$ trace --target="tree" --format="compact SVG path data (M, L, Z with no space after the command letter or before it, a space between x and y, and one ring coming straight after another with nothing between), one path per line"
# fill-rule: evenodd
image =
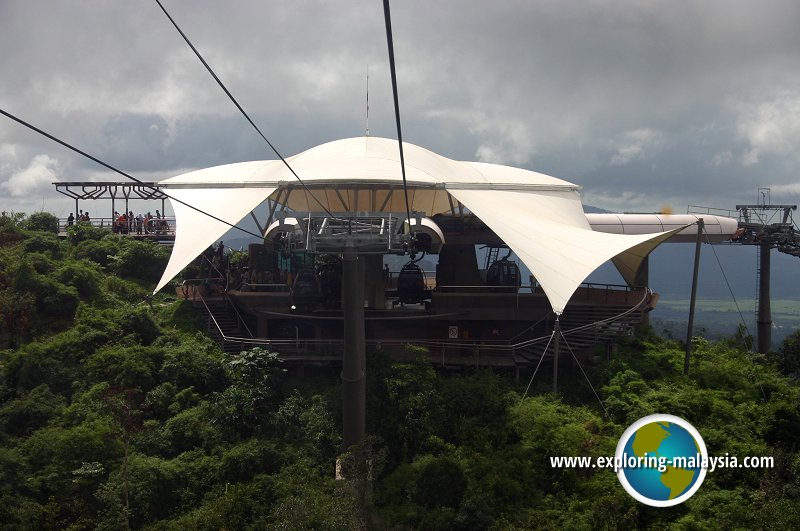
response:
M782 370L785 374L793 374L800 377L800 331L796 331L785 338L780 349L780 363Z
M382 421L387 423L384 438L398 445L400 455L406 458L415 455L427 438L435 432L433 408L436 404L435 397L437 391L436 373L428 359L419 354L418 347L412 347L411 353L417 352L418 357L410 363L398 363L392 364L389 374L383 378L389 409L385 412L386 418Z
M63 284L74 287L82 298L86 299L94 297L100 293L101 285L101 277L97 266L88 261L78 261L70 260L62 264L56 272L55 278Z
M54 233L58 233L59 227L58 218L52 214L47 212L37 212L32 214L25 220L24 225L27 230Z
M165 269L169 256L167 251L164 247L150 241L127 241L121 250L112 259L113 270L120 276L154 282L159 280Z
M9 347L14 348L27 337L29 333L35 305L35 298L29 293L18 293L9 289L0 289L0 349Z
M24 214L19 214L2 212L0 216L0 247L12 245L22 240L24 236L20 226L22 219L24 219Z
M55 234L45 233L33 233L26 236L23 244L23 248L26 253L42 253L53 259L58 259L62 257L63 251L62 243Z
M103 397L119 430L111 434L118 437L122 440L124 448L123 475L123 496L126 514L126 524L130 514L128 473L131 436L142 429L142 413L140 409L143 399L141 392L135 389L128 389L117 387L112 387L107 390Z
M282 368L278 354L257 347L234 356L227 364L226 369L233 384L218 395L217 400L221 416L220 421L237 427L242 435L247 435L260 426L264 425L277 406L284 374L287 370Z
M0 407L0 431L17 436L26 435L38 428L43 426L64 407L65 401L64 397L54 394L46 384L42 384L16 399L10 400Z

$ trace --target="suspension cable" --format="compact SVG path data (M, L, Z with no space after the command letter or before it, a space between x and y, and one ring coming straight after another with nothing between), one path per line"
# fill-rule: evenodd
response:
M542 352L542 354L538 363L530 380L520 401L524 401L526 397L532 383L535 377L542 362L552 340L555 334L554 335L554 330L551 334L547 344Z
M708 234L706 231L706 241L712 249L723 277L733 300L745 331L749 336L750 334L747 325L726 275L725 271L713 245L712 245ZM756 378L754 366L756 363L753 354L754 342L751 341L749 349L743 337L743 345L746 349L748 359L752 364L749 371L752 378ZM765 391L760 381L757 380L758 385L764 401L767 400Z
M509 339L509 341L513 341L515 340L524 334L532 330L538 325L545 321L548 317L549 316L545 316L540 319L514 336Z
M618 320L640 309L640 308L646 301L648 297L652 294L652 290L647 286L644 290L643 298L636 305L625 311L614 316L566 330L561 332L568 335L579 332L589 328L594 327Z
M149 189L156 190L162 193L172 200L177 202L215 220L253 236L262 238L262 236L224 220L167 193L158 187L140 180L125 172L109 164L50 134L22 119L0 108L0 113L22 125L59 144L110 170L119 174Z
M160 0L155 0L158 5L169 20L213 78L244 117L272 150L275 154L289 170L298 182L331 219L335 217L328 209L313 193L307 186L283 156L278 151L262 132L239 103L199 52L166 9Z
M731 286L721 262L715 249L710 240L709 235L704 226L703 229L706 239L706 243L708 243L711 248L720 269L723 278L735 305L740 319L745 330L749 335L748 327Z
M608 416L608 412L603 402L600 398L578 359L575 354L573 350L567 341L563 333L562 332L561 336L568 348L574 360L580 369L583 375L603 410L606 417Z
M404 159L404 154L401 127L399 104L393 43L389 0L383 0L387 40L394 104L399 150L400 161L406 208L409 227L409 232L411 232L411 223L410 206Z

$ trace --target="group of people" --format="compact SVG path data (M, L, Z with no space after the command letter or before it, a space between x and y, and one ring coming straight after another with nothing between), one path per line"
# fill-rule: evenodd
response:
M84 212L83 210L80 210L77 220L79 222L90 222L90 217L88 211ZM73 213L71 211L67 219L68 225L70 226L74 225L75 219L76 219Z
M115 210L111 224L112 232L120 234L162 234L169 231L169 226L167 221L157 209L155 216L148 212L145 216L140 213L135 216L132 211L119 213ZM78 223L89 223L91 219L88 211L80 210L77 218L71 211L67 219L67 226L73 226L77 220Z
M160 211L156 210L156 215L154 216L149 212L144 216L140 213L135 216L132 211L125 213L114 212L114 217L112 221L112 232L117 233L126 234L134 232L139 235L147 233L148 234L152 233L159 234L168 230L167 222L163 218Z

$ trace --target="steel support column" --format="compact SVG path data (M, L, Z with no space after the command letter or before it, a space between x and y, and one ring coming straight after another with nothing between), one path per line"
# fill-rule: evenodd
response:
M343 367L341 372L343 401L343 425L342 450L346 451L352 446L364 441L366 420L365 403L365 341L364 318L364 282L363 259L360 259L354 245L350 243L343 254L342 287L342 298L344 314L344 342Z
M694 320L696 305L696 300L700 259L700 254L704 221L701 217L697 222L697 235L694 260L693 275L688 322L687 327L687 334L684 365L684 374L688 375L689 373L692 344L691 342L694 326Z
M553 330L554 338L553 361L553 393L557 395L558 389L558 366L560 350L560 340L561 334L559 317L557 314Z
M771 251L770 246L766 244L762 244L759 248L759 267L760 273L759 277L758 296L757 335L757 345L759 353L766 353L770 351L772 347L772 336L771 338L772 326L770 290L771 276L770 272L771 264Z

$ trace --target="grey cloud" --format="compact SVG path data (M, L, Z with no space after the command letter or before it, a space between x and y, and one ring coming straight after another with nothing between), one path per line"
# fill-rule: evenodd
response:
M670 202L677 211L696 200L731 206L759 183L789 192L797 182L797 158L791 148L800 138L796 88L800 83L800 4L791 0L757 2L720 0L649 3L636 0L463 2L462 0L392 2L404 139L456 159L481 159L523 166L582 184L585 196L632 209L653 209ZM273 157L203 69L153 2L78 3L60 0L45 3L10 0L0 3L0 47L10 51L0 64L0 106L135 174L158 175L241 160ZM365 73L370 72L370 130L373 135L395 136L381 2L222 2L169 0L164 3L246 109L285 156L329 140L363 134L365 126ZM96 166L4 120L0 122L0 146L15 146L21 168L43 153L58 161L67 178L98 171ZM14 172L0 163L0 183L7 183Z

